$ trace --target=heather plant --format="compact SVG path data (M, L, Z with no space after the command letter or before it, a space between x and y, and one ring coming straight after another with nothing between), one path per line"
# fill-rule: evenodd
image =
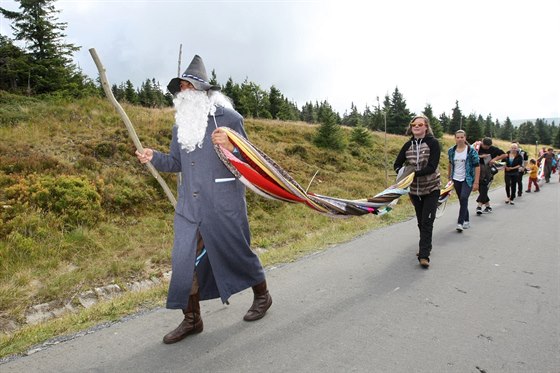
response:
M29 205L40 209L46 213L53 213L60 217L65 228L74 228L81 225L92 226L104 215L101 206L101 198L94 185L83 177L62 175L56 177L51 175L41 176L33 174L25 178L20 178L19 182L7 188L6 195L11 204Z

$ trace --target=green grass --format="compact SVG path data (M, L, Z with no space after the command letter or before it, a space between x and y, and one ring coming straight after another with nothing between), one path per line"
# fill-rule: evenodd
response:
M68 302L84 291L112 283L121 285L154 276L159 277L170 269L170 253L173 241L173 211L159 185L134 156L134 148L118 115L105 99L87 98L72 102L30 99L0 92L0 215L0 321L11 321L24 325L26 311L30 306L51 301ZM367 148L351 146L341 151L319 149L311 143L317 127L305 123L247 119L246 128L250 140L285 169L306 189L316 171L310 192L345 198L362 198L374 195L386 188L383 133L372 133L374 143ZM368 231L412 217L412 208L406 197L387 215L338 219L318 214L305 206L268 200L248 191L247 198L253 243L265 267L293 261L305 255L351 239ZM142 293L126 294L118 299L58 319L33 326L25 326L14 332L0 335L0 357L23 351L31 346L61 334L71 333L108 320L113 320L143 308L162 304L166 290L164 285ZM171 109L150 109L124 105L144 145L164 151L168 150L173 113ZM402 136L387 135L387 155L389 170L406 137ZM176 184L175 175L163 175L173 191ZM445 150L441 164L443 177L447 175ZM444 150L453 143L452 137L446 137ZM350 136L350 129L345 129L346 136Z

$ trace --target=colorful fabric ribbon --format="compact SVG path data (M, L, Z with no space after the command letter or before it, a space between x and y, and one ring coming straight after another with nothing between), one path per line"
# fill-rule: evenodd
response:
M266 198L294 203L301 203L321 213L332 216L358 216L368 214L380 215L389 212L396 203L400 197L408 193L408 188L414 179L414 172L408 175L395 184L372 197L356 200L351 200L325 196L313 193L309 193L303 188L284 170L268 156L235 131L226 127L221 127L226 133L229 140L240 153L244 161L238 158L225 148L215 145L215 149L218 156L229 170L247 187L254 192Z

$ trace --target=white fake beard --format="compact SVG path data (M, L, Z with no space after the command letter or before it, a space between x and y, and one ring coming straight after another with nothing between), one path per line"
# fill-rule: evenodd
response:
M179 143L186 152L191 152L197 148L202 148L203 142L206 132L208 120L208 115L212 115L215 111L215 107L211 102L206 91L186 90L177 94L173 101L176 110L175 117L176 125L178 126L177 137Z

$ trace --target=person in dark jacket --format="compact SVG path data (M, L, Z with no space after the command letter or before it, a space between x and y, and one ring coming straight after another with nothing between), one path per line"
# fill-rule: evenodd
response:
M516 194L516 187L517 187L520 169L522 168L523 162L523 158L519 153L519 149L517 143L512 143L505 159L506 164L504 170L505 186L507 198L505 202L507 204L514 205L514 201Z
M430 253L432 249L432 233L440 191L440 174L439 170L440 152L440 146L438 140L434 137L428 118L423 115L417 115L412 120L405 134L413 136L402 147L394 163L394 168L399 174L408 173L408 170L415 172L415 176L410 188L409 195L415 209L420 235L418 257L420 265L424 268L428 268L430 264Z
M177 342L189 335L202 332L203 328L199 300L219 298L226 304L231 295L251 287L254 294L253 304L244 316L245 321L254 321L263 317L273 302L267 287L264 270L258 258L250 247L250 234L245 197L245 187L226 167L218 157L212 145L220 145L235 154L239 154L221 127L227 126L246 137L242 116L234 110L228 99L209 83L202 59L197 54L183 75L170 81L167 89L174 95L175 121L169 155L145 147L144 153L136 152L141 163L151 162L157 170L165 172L181 172L182 182L178 189L178 197L174 221L174 245L172 253L172 271L166 307L172 309L181 309L185 317L178 327L164 336L163 342L169 344Z
M523 176L524 176L526 172L526 168L525 167L529 159L528 156L527 152L526 152L520 147L518 142L519 152L519 153L523 160L523 163L519 171L517 189L517 196L521 198L524 189L523 188Z
M480 170L479 189L479 194L476 201L478 205L476 209L476 214L481 215L484 213L492 213L492 208L490 205L490 199L488 195L489 188L494 176L491 170L495 162L498 162L502 160L507 156L504 151L492 145L492 139L486 136L482 141L478 150L481 172Z

